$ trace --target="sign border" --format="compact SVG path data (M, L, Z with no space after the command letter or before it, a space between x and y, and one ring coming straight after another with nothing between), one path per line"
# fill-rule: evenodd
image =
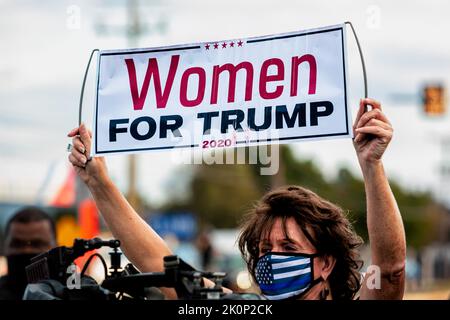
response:
M246 42L248 44L266 41L276 40L304 36L321 33L331 32L340 30L341 34L342 50L343 68L344 95L346 126L346 132L331 133L314 135L307 135L277 138L262 139L246 140L236 141L235 146L241 144L250 145L253 143L290 140L297 140L323 137L344 136L349 134L348 98L347 93L347 60L346 43L344 43L346 26L343 24L337 27L333 26L321 28L317 30L295 33L277 35L273 36L266 36L249 38ZM102 56L117 55L121 55L129 53L142 53L161 52L200 49L201 45L189 46L182 45L180 46L173 46L161 48L138 49L120 50L122 51L110 50L100 51L98 57L98 69L96 85L96 95L94 119L95 155L110 153L118 153L140 151L159 150L163 150L181 148L197 148L199 144L176 145L172 146L154 147L98 151L97 129L98 107L98 93L100 74L100 62Z

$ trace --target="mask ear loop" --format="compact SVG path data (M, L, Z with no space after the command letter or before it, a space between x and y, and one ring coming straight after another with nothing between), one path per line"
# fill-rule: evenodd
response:
M94 53L99 51L99 49L95 49L91 52L90 57L85 71L84 78L82 84L79 102L79 109L78 126L82 125L81 124L82 118L82 107L84 94L85 86L87 78L89 71L90 66Z
M350 26L357 44L361 60L362 67L363 71L364 85L364 94L365 98L368 98L368 93L367 76L364 58L360 43L358 37L354 28L351 22L347 21L344 23L347 24ZM367 112L367 105L365 105L364 110L364 112Z

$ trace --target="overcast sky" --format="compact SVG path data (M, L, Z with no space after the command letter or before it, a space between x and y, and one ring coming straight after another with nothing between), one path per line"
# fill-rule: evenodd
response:
M421 110L420 90L426 82L442 82L447 88L450 82L450 41L447 34L450 29L450 1L287 1L277 0L173 1L139 1L141 22L148 31L139 40L136 46L145 47L255 36L300 30L352 21L360 37L367 64L370 96L380 100L395 129L394 139L385 157L385 166L390 177L396 178L405 186L412 189L435 189L439 188L440 138L450 134L450 117L426 118ZM45 1L0 0L0 200L22 200L33 201L37 196L49 172L54 172L43 194L49 198L64 178L68 164L65 149L68 142L66 132L77 124L79 92L84 71L90 52L93 48L108 49L126 48L129 44L122 30L126 23L126 1ZM350 139L291 144L299 156L312 158L331 176L344 164L359 174L356 157ZM139 156L139 184L141 192L151 201L158 202L164 199L166 182L176 168L168 151ZM355 111L359 97L363 94L361 67L353 38L349 37L348 45L350 72L350 101ZM122 190L126 190L126 156L112 156L107 159L111 174ZM85 101L87 114L92 110L92 98L89 94ZM92 116L85 115L88 122Z

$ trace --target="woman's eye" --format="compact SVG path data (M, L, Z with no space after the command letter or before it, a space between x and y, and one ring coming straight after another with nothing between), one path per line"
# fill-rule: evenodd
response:
M284 246L284 250L289 251L296 251L296 248L294 246L288 245L286 246Z
M270 251L270 248L261 248L260 251L262 253L266 253Z

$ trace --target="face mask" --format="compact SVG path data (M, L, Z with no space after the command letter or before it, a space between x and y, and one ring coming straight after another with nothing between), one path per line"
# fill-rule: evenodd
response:
M36 256L36 254L15 254L7 256L8 274L8 280L11 285L18 291L24 291L27 284L27 279L25 269L26 266L30 264L30 261L32 257Z
M277 300L300 297L315 285L321 282L323 278L313 279L313 259L318 254L286 253L269 252L259 258L256 267L256 279L263 295L270 300Z

